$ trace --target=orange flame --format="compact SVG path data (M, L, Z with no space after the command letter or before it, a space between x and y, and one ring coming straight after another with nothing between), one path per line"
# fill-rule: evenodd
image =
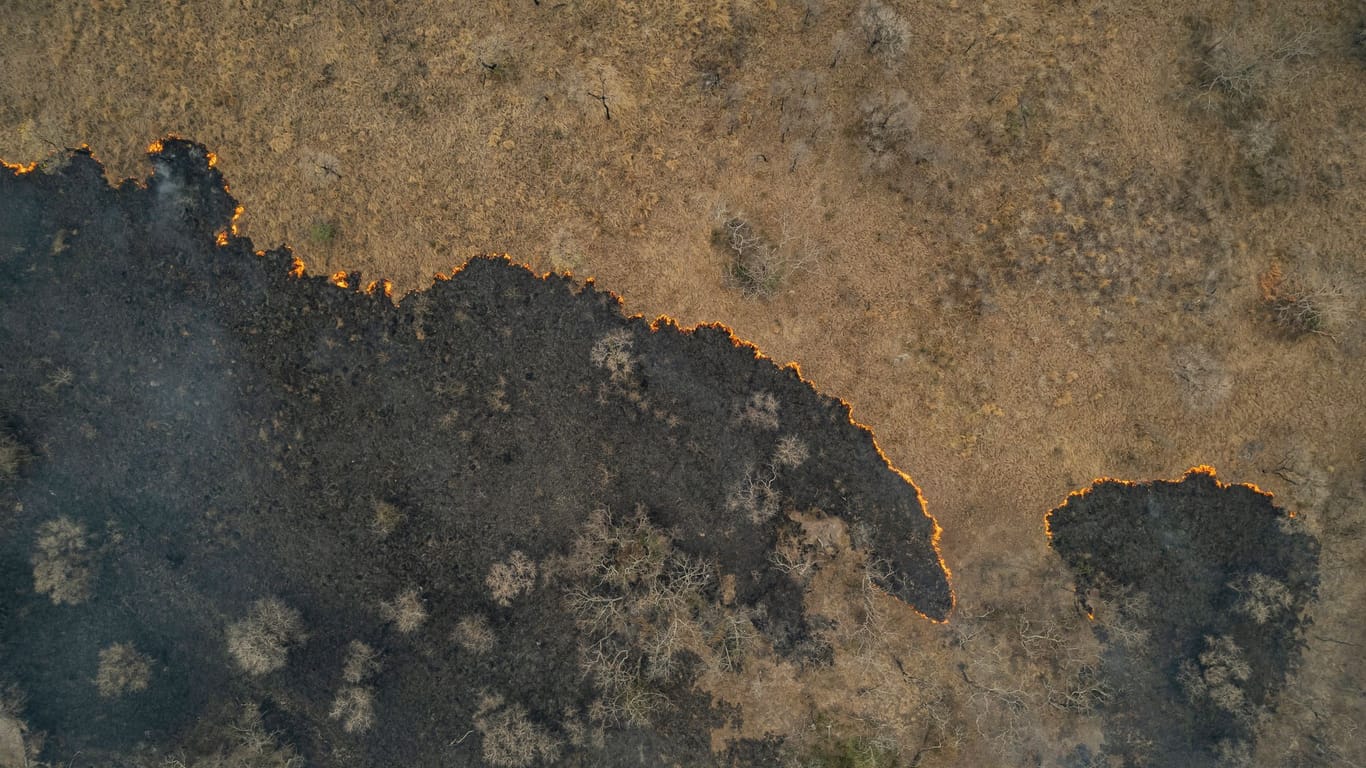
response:
M163 148L163 142L159 139L150 143L147 148L147 154L156 154L162 152Z
M1089 485L1084 488L1070 492L1062 504L1044 514L1044 526L1046 538L1052 541L1053 531L1051 527L1052 515L1055 510L1064 506L1073 498L1079 498L1089 495L1098 485L1109 484L1130 487L1159 482L1179 483L1194 475L1206 475L1213 480L1218 488L1223 489L1238 487L1245 488L1273 500L1275 495L1251 483L1225 483L1217 479L1217 470L1209 465L1201 464L1189 469L1177 478L1169 480L1131 481L1105 477L1094 478ZM1287 514L1291 519L1297 515L1294 511L1287 510Z
M387 279L371 280L364 288L364 294L372 296L378 291L382 292L385 297L392 297L392 283Z
M346 289L350 287L350 284L348 278L348 273L344 271L338 271L330 276L329 281L338 288Z
M30 173L37 168L39 162L35 161L25 164L13 164L0 160L0 165L18 175L22 175Z
M291 266L288 272L288 276L295 278L302 278L305 273L305 262L296 256L292 257Z
M218 159L215 153L211 152L206 152L206 158L208 167L212 169L216 166ZM239 210L240 212L240 205Z
M227 231L220 231L216 236L215 241L218 246L222 247L228 244L229 240Z

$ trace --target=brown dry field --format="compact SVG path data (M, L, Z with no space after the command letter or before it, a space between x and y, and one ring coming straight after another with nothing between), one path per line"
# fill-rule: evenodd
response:
M887 0L881 28L855 0L561 0L444 4L354 0L36 1L8 4L0 53L0 157L14 164L40 160L56 148L89 145L114 179L147 175L146 145L171 132L207 144L244 208L238 229L261 249L288 243L315 274L354 269L414 291L475 253L506 252L540 270L569 270L621 295L629 313L726 324L777 361L794 361L819 390L848 400L894 464L914 477L939 523L960 606L948 625L934 626L874 595L880 631L849 632L833 671L758 664L750 690L719 691L751 712L746 731L803 734L831 721L886 737L913 754L937 707L953 718L940 748L921 751L920 765L1024 764L1035 753L1051 764L1067 744L1100 742L1097 719L1048 705L1041 662L985 615L1027 616L1062 627L1076 655L1095 654L1040 524L1045 512L1095 477L1170 478L1199 463L1215 466L1223 480L1256 484L1302 515L1324 543L1324 583L1302 669L1261 731L1258 765L1363 765L1366 719L1362 534L1366 511L1366 330L1360 322L1366 285L1366 62L1352 41L1366 8L1354 2L1018 2ZM746 296L726 279L726 252L712 241L721 214L740 211L799 265L771 297ZM1323 309L1317 332L1293 337L1263 312L1258 279L1275 263ZM831 615L853 610L834 597L859 586L832 567L813 585L812 604ZM890 672L890 659L920 659L915 681ZM1001 684L965 689L959 663ZM869 627L867 610L846 625Z

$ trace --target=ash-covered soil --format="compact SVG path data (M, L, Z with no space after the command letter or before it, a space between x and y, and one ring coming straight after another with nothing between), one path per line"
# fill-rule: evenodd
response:
M479 259L397 304L353 275L304 276L288 251L260 252L230 232L235 204L202 146L170 140L152 158L154 175L111 189L88 152L28 173L0 172L0 417L11 462L0 487L0 667L27 696L24 714L32 734L45 731L41 757L56 762L154 755L184 741L197 721L249 701L263 729L316 765L657 764L710 759L707 729L729 717L689 685L700 664L740 665L752 646L817 665L829 656L803 611L801 590L775 565L773 546L793 509L841 517L886 590L932 618L945 618L954 601L935 547L937 529L909 480L888 465L868 431L851 422L849 409L716 326L691 329L623 317L618 298L563 276L538 276L503 259ZM589 612L600 605L631 607L606 618ZM355 662L357 642L375 653L374 663Z
M1319 543L1294 516L1277 506L1269 495L1251 486L1219 483L1211 469L1200 466L1177 481L1129 482L1103 480L1072 496L1047 517L1053 547L1072 569L1081 602L1096 618L1096 629L1106 644L1100 669L1109 697L1101 709L1106 721L1105 749L1117 766L1158 765L1213 766L1249 764L1260 723L1275 708L1280 690L1299 661L1308 609L1319 587Z

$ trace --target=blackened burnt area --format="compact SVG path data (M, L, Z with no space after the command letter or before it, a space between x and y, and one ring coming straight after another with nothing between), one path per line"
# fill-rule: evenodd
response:
M491 566L518 550L539 563L565 551L590 509L643 510L686 552L717 562L780 652L819 656L797 589L768 563L778 518L756 523L729 510L727 500L747 469L765 467L780 436L794 435L810 447L810 459L773 481L786 506L844 516L867 533L876 557L894 563L888 588L924 613L942 618L952 599L932 545L933 526L912 488L886 466L867 432L850 423L848 410L715 327L686 331L624 319L616 298L562 277L541 278L503 260L475 259L454 277L399 303L321 278L293 278L288 251L255 254L245 238L216 243L236 207L198 145L167 140L147 184L108 188L98 163L79 151L54 170L0 176L0 416L35 454L4 492L0 562L1 647L9 675L29 693L29 719L48 734L50 756L120 750L149 739L165 743L227 698L271 701L272 719L311 762L348 764L435 760L480 765L479 738L466 738L482 692L500 695L557 735L567 707L585 712L595 693L578 666L578 633L558 583L544 583L503 607L484 584ZM647 755L702 758L718 714L680 678L665 687L673 703L664 729L613 729L592 764L609 765ZM55 605L32 590L30 559L37 526L62 515L91 533L94 597L78 606ZM270 595L301 611L310 636L280 671L255 679L235 668L225 649L224 629ZM345 734L328 715L349 641L381 649L384 669L373 679L378 724L366 734ZM98 697L92 682L100 648L128 641L154 660L150 689L113 700ZM617 383L590 360L594 343L624 329L638 363L632 379ZM448 638L456 621L471 614L487 615L498 640L494 653L473 657ZM382 617L380 603L416 588L430 616L420 629L404 635ZM778 430L746 424L737 414L755 391L778 401ZM386 532L376 518L381 505L399 515Z
M1101 480L1048 515L1053 547L1073 571L1081 599L1093 591L1108 603L1109 613L1098 616L1097 630L1106 642L1102 671L1116 695L1104 709L1110 733L1106 744L1121 764L1137 764L1140 759L1187 765L1215 765L1219 750L1252 743L1252 714L1275 706L1276 695L1299 656L1307 613L1318 587L1318 543L1267 495L1249 486L1222 484L1203 470L1193 470L1181 480L1134 483ZM1285 587L1287 602L1257 619L1248 609L1250 579L1265 579ZM1211 668L1216 654L1202 655L1229 639L1246 665L1246 676ZM1233 680L1239 690L1234 697L1207 696L1189 676L1193 672L1208 681ZM1121 642L1107 626L1107 621L1141 622L1147 642ZM1134 596L1146 600L1147 611L1125 615ZM1141 734L1152 743L1139 749L1126 734Z

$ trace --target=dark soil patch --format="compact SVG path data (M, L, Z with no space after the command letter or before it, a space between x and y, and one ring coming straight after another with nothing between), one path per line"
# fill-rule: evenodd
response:
M736 578L736 601L781 653L820 657L797 590L768 561L785 507L843 516L889 567L883 587L930 617L944 618L953 599L934 545L936 529L913 486L889 467L867 431L851 423L848 406L814 391L792 368L779 368L718 326L690 330L623 317L617 297L559 276L539 277L502 259L481 259L395 306L380 290L357 287L357 276L298 277L288 250L256 254L248 240L224 235L236 206L201 146L168 140L145 185L129 181L112 190L88 152L30 173L0 172L0 419L27 457L0 489L0 668L29 694L28 719L49 734L45 756L63 763L78 752L89 760L141 744L172 745L197 718L231 700L270 702L264 716L312 765L483 764L480 737L470 733L484 692L499 696L564 745L560 764L658 764L708 759L706 731L723 716L690 689L688 669L659 684L670 700L665 728L609 728L601 746L571 747L569 709L585 718L597 693L578 665L579 634L554 569L507 606L496 602L485 583L491 567L518 549L547 570L592 509L643 510L680 550ZM272 595L301 612L308 636L280 670L254 678L233 665L224 630ZM84 527L89 539L92 598L77 605L58 605L35 591L32 559L40 526L62 516ZM376 726L349 734L330 715L348 644L356 639L381 651L381 670L371 678ZM100 698L93 683L100 649L127 641L153 660L150 687L114 700ZM379 604L415 588L430 616L411 634L386 621ZM485 615L497 641L481 656L449 639L461 617ZM775 466L775 449L790 436L810 454L796 466ZM755 513L739 504L748 479L766 485Z
M1124 765L1216 765L1252 752L1253 726L1258 714L1274 706L1275 696L1298 657L1308 607L1318 587L1318 543L1266 494L1250 486L1221 484L1202 467L1179 480L1136 483L1104 480L1073 496L1047 516L1052 545L1074 571L1079 595L1098 594L1108 609L1097 616L1097 628L1106 642L1102 673L1116 695L1105 708L1107 724L1106 750Z

